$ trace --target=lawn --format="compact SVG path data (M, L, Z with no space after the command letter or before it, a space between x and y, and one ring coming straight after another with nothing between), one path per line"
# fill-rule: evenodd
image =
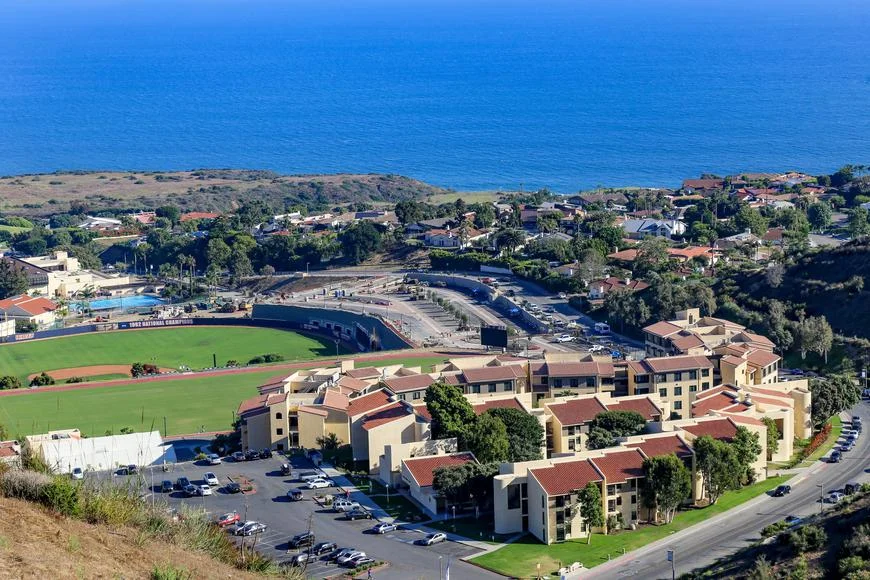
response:
M270 353L282 354L288 361L306 360L336 354L333 341L283 330L245 327L194 327L98 333L27 342L0 345L0 374L17 376L25 382L29 374L50 370L97 365L123 364L127 365L137 361L156 364L161 367L174 368L185 365L193 369L213 367L213 353L220 367L232 358L243 364L255 356Z
M386 513L392 517L405 522L414 522L428 519L411 501L397 493L392 493L388 496L384 495L369 495L370 499L383 509Z
M493 528L494 526L492 516L490 515L477 519L473 517L460 517L455 520L449 519L439 521L426 524L426 527L449 533L454 533L469 539L489 543L496 543L509 537L509 535L502 535L494 534Z
M589 546L584 539L546 546L529 534L518 541L474 559L474 563L508 576L522 578L534 577L538 562L544 575L555 571L561 566L578 561L587 567L593 567L616 557L654 542L728 510L774 488L785 480L785 476L778 476L736 491L726 493L716 505L679 513L671 524L656 526L644 526L637 530L621 532L611 535L593 535Z
M56 392L30 393L0 398L0 421L13 436L47 432L51 429L78 428L88 435L103 435L108 429L117 433L122 427L129 427L136 431L155 429L163 432L163 418L166 417L168 434L184 434L198 432L202 426L207 431L230 429L234 412L242 400L256 395L256 387L281 373L274 370L254 372L127 385Z

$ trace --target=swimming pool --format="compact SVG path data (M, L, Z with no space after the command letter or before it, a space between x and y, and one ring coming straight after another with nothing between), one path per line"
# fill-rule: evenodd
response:
M120 297L103 299L97 299L90 301L89 306L92 311L111 310L120 310L132 308L148 307L166 303L163 299L154 296L146 295L133 295ZM70 306L75 310L81 310L86 303L76 302Z

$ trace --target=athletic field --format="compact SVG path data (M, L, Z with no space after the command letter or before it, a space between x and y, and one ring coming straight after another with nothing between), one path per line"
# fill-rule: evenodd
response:
M238 372L212 376L165 380L146 380L133 384L117 386L99 386L56 392L36 392L29 390L0 398L0 422L13 437L45 432L57 429L78 428L87 435L98 436L111 429L117 434L121 428L128 427L136 431L155 429L164 432L163 417L166 417L166 431L169 435L196 433L203 427L206 431L229 430L240 401L257 395L256 387L275 377L288 375L295 371L274 369L250 372ZM444 361L444 357L417 357L391 359L379 364L402 364L406 366L423 366L424 371L432 370L430 365ZM361 367L379 363L359 363ZM318 366L314 360L310 366Z
M177 369L183 365L195 370L212 367L215 354L218 366L224 366L229 359L244 364L255 356L271 353L282 354L287 361L309 360L322 356L336 356L336 344L329 340L284 330L248 327L213 327L203 326L81 334L74 336L0 345L0 375L17 375L26 385L29 375L44 371L113 365L131 366L134 362L151 363L163 368ZM79 377L94 373L83 372Z

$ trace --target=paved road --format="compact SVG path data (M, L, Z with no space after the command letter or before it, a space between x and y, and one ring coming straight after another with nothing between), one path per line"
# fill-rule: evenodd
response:
M622 577L655 578L671 578L671 566L666 560L666 550L676 550L676 576L712 564L760 539L760 530L765 526L781 520L789 515L807 516L818 513L820 487L825 495L853 481L865 482L870 480L870 434L865 429L854 449L845 454L842 463L820 462L791 481L792 493L780 499L764 495L728 512L622 557L594 568L582 577L609 579ZM870 403L865 401L854 409L854 414L861 416L865 426L870 420Z
M309 520L318 541L334 541L342 547L354 547L365 551L370 557L390 562L390 567L373 575L379 580L439 580L439 560L445 567L449 558L453 577L474 580L494 580L500 576L467 563L459 559L478 553L477 549L461 543L449 541L430 547L415 546L413 541L425 535L420 530L402 529L381 536L363 533L374 524L371 520L347 521L339 514L319 506L312 498L314 492L305 489L303 501L291 502L286 497L286 491L304 485L280 473L280 465L286 458L277 455L270 459L239 463L228 460L220 466L209 466L190 463L176 465L172 472L165 474L157 468L154 473L155 485L165 478L173 480L184 475L197 485L205 472L214 471L222 484L239 475L249 478L256 485L256 494L230 495L217 488L212 496L187 498L179 492L160 494L173 505L201 506L214 515L235 510L249 519L265 523L269 526L266 532L256 538L257 550L280 562L299 552L288 548L288 538L307 529ZM323 578L344 571L339 566L319 560L308 565L307 576L313 578ZM294 471L311 468L304 460L294 460ZM365 505L367 497L356 491L351 498ZM339 489L333 488L317 492L338 493ZM150 472L145 471L146 484L150 485ZM248 546L254 538L247 538Z

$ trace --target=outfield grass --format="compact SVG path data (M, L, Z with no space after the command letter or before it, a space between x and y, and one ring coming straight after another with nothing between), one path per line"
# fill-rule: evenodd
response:
M733 508L772 489L786 480L786 476L779 476L723 495L715 505L700 509L695 509L679 513L671 524L656 526L644 526L634 531L626 531L610 535L594 534L588 546L585 539L568 541L563 543L546 546L530 535L497 550L473 559L474 563L502 574L518 578L535 577L537 563L541 563L541 571L546 575L564 565L578 561L590 568L622 555L623 549L627 552L637 549Z
M283 330L247 327L193 327L96 333L27 342L0 345L0 374L18 376L24 383L31 373L83 366L120 364L130 365L134 362L153 363L160 367L175 368L185 365L193 369L213 367L213 353L220 367L232 358L243 364L255 356L270 353L282 354L287 361L309 360L317 357L336 355L336 346L330 340Z

